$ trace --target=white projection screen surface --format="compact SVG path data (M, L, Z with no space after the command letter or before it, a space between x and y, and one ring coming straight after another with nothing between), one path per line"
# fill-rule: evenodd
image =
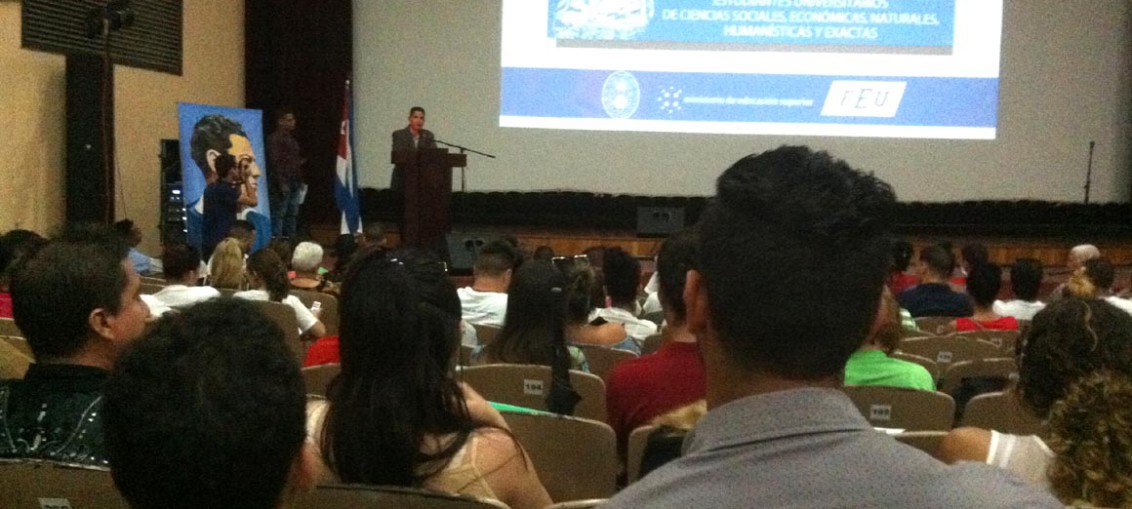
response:
M426 126L440 139L496 155L496 159L468 155L467 191L534 191L559 189L650 195L712 195L716 177L738 158L785 144L803 144L827 151L891 183L901 201L952 201L994 199L1082 200L1089 142L1094 141L1092 201L1128 201L1132 135L1132 2L1125 0L953 0L953 35L949 49L926 51L924 45L884 52L827 45L768 45L683 42L559 40L551 37L555 10L547 0L355 0L353 4L355 148L361 185L384 189L390 184L390 132L405 127L410 106L419 105L428 111ZM819 122L834 78L842 81L907 82L894 117L831 116ZM640 89L636 111L626 118L611 116L595 93L618 71L631 72ZM976 80L998 92L981 99L961 91L920 104L914 82L957 79ZM652 82L654 75L682 74L790 81L784 90L729 90L727 82ZM597 73L579 81L544 79L516 90L506 85L512 71ZM724 118L694 119L677 115L707 115L722 110L741 116L767 110L796 118L735 122ZM706 10L772 11L747 18L808 10L747 6L757 0L712 2ZM941 126L883 125L898 119L913 105L918 119L933 118L944 126L938 137L925 134ZM993 13L974 22L994 35L965 36L964 13L969 8ZM671 120L659 100L668 86L679 86L682 102L670 91ZM748 71L791 64L792 72L760 75ZM515 16L530 16L530 23L509 30L504 24ZM682 63L662 69L666 59L649 55L679 55ZM652 1L653 19L665 16L662 0ZM984 47L987 54L966 55L965 43ZM841 4L841 0L799 0L801 5ZM613 96L612 111L623 116L626 105ZM815 72L810 63L819 60L836 69ZM549 52L553 57L522 61L531 52ZM689 24L723 30L715 21L696 21ZM782 134L736 132L777 127ZM880 65L886 62L926 62L933 65ZM966 101L961 108L948 110L950 99ZM638 14L625 14L626 23L640 24ZM800 134L802 128L843 132ZM976 118L987 125L953 125ZM533 127L507 127L509 118ZM460 171L456 171L453 188L460 190ZM580 113L562 114L565 108L584 108ZM509 108L524 109L524 115L509 115ZM788 100L811 99L813 107ZM561 121L555 128L535 124ZM896 104L892 91L884 104Z
M503 0L502 33L501 127L703 133L993 139L996 131L1002 7L1000 0Z

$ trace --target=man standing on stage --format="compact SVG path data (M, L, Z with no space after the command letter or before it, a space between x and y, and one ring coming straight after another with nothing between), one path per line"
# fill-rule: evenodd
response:
M293 111L288 107L282 107L275 112L276 128L268 138L267 153L271 171L269 175L269 199L271 210L271 236L276 237L294 237L297 232L297 218L304 188L301 169L306 160L301 157L300 147L293 133L296 126L296 119Z
M408 118L409 122L408 127L392 132L392 150L397 151L427 149L437 148L435 138L432 132L423 128L425 121L425 110L418 106L413 106L410 110ZM404 203L403 199L404 191L403 175L404 169L398 164L393 170L390 188L393 193L395 216L401 224L403 232L403 209Z

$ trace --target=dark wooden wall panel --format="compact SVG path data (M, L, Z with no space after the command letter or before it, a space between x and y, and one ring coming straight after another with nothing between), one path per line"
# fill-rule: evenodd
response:
M301 213L301 222L308 224L337 224L339 219L333 192L339 126L345 81L352 70L352 12L350 0L245 0L246 50L246 103L249 108L263 109L265 113L265 136L275 128L273 110L281 105L289 105L295 110L298 121L296 136L308 161L304 169L304 178L310 189Z

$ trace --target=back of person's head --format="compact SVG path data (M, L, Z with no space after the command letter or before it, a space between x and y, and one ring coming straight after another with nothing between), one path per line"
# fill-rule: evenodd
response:
M266 247L266 248L276 252L282 262L290 268L290 263L292 259L294 247L292 243L288 238L278 237L270 240Z
M141 240L141 234L140 229L137 229L135 223L129 219L123 219L113 223L113 229L128 245L133 246L137 245Z
M532 256L532 260L538 260L548 262L552 261L555 257L555 253L552 247L548 245L539 245L535 250Z
M839 375L850 355L862 344L876 314L890 256L885 219L896 198L887 184L827 154L798 146L784 146L778 149L745 157L726 170L717 180L717 195L704 212L698 226L700 271L706 286L710 324L731 362L739 368L794 380L810 380Z
M199 253L195 248L183 243L174 243L170 242L164 244L161 257L164 277L168 282L180 282L187 276L198 271L200 266L200 257Z
M1025 301L1036 301L1038 295L1043 275L1043 269L1040 261L1033 258L1017 258L1011 267L1010 278L1012 290L1016 298Z
M270 301L280 302L288 297L290 285L286 268L275 252L267 249L261 249L250 256L247 261L247 271L250 276L254 276L262 286L263 290L267 291Z
M615 306L631 306L635 301L640 286L641 268L639 261L619 247L613 247L607 249L604 255L603 265L604 287L607 295Z
M954 257L949 249L939 244L923 247L919 254L919 259L929 273L938 278L945 279L950 276L954 269L955 264Z
M484 348L484 354L490 361L510 363L551 365L555 357L555 334L563 334L565 308L565 279L562 273L551 263L533 261L522 266L515 274L511 283L504 325L493 341Z
M1105 257L1090 259L1084 262L1085 273L1096 289L1103 292L1110 290L1115 280L1115 269L1112 263Z
M519 253L508 241L498 239L486 243L480 250L474 262L473 270L476 276L502 277L507 271L513 271L520 258Z
M95 310L102 310L107 317L115 317L136 299L138 279L130 264L124 263L128 250L127 244L107 226L73 225L64 234L25 258L14 269L11 281L11 292L15 322L26 338L37 359L41 361L69 358L83 350L96 332L93 322ZM130 324L128 335L137 337L144 326L144 315L140 324Z
M305 439L305 390L295 359L285 346L282 331L252 304L235 299L214 299L165 318L123 355L105 389L105 440L115 485L134 509L205 508L245 508L272 509L279 507Z
M1103 300L1067 298L1052 303L1034 316L1031 328L1025 333L1019 345L1019 379L1017 390L1023 404L1037 416L1048 419L1049 445L1056 457L1047 471L1053 493L1067 504L1081 500L1103 507L1128 507L1132 502L1132 477L1128 476L1129 459L1132 455L1132 316Z
M987 247L981 243L968 243L963 245L960 251L965 269L970 270L975 266L989 263L989 253Z
M1001 286L1001 269L996 265L988 263L982 263L971 268L968 274L966 285L967 291L976 306L987 308L993 304Z
M656 267L659 284L658 296L662 307L678 321L683 322L686 316L686 308L683 297L687 271L698 268L696 247L697 241L694 230L683 230L672 235L662 242L657 258Z
M240 241L242 248L243 246L247 252L254 243L256 234L255 226L252 222L245 220L236 220L230 228L227 236L234 238Z
M565 271L566 322L573 324L585 324L594 308L595 304L593 300L594 288L597 284L596 273L587 263L573 263Z
M366 250L352 265L343 283L340 302L340 334L341 374L329 388L330 407L326 419L322 451L327 463L343 482L414 486L444 468L475 426L468 415L459 387L449 375L449 364L459 339L460 301L438 258L403 252L388 258L382 250ZM424 435L457 433L457 439L431 454L420 451Z
M1102 256L1099 250L1095 245L1089 244L1083 244L1072 247L1067 258L1067 264L1072 270L1082 266L1086 261Z
M47 240L33 231L20 229L16 229L7 232L0 237L0 289L6 288L12 270L24 260L46 244Z
M324 252L321 246L315 242L305 241L295 246L291 261L291 267L294 271L309 273L314 273L318 270L323 258Z
M244 266L244 253L239 242L233 238L225 238L219 242L213 252L209 265L210 285L216 288L236 289L242 287L245 281Z
M382 245L385 241L384 230L380 222L376 221L372 221L364 224L363 231L361 238L362 244L366 246L373 245Z
M905 239L897 239L892 242L891 248L892 266L892 272L903 272L908 269L914 253L913 245Z

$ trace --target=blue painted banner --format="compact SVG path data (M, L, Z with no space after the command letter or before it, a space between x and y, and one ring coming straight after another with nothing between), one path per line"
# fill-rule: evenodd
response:
M729 74L521 68L503 68L501 116L588 119L627 118L645 120L897 125L955 127L996 127L997 120L998 78L897 77Z
M820 45L888 47L950 48L954 43L955 0L588 0L560 0L548 2L548 36L559 41L629 41L666 43L719 43Z

